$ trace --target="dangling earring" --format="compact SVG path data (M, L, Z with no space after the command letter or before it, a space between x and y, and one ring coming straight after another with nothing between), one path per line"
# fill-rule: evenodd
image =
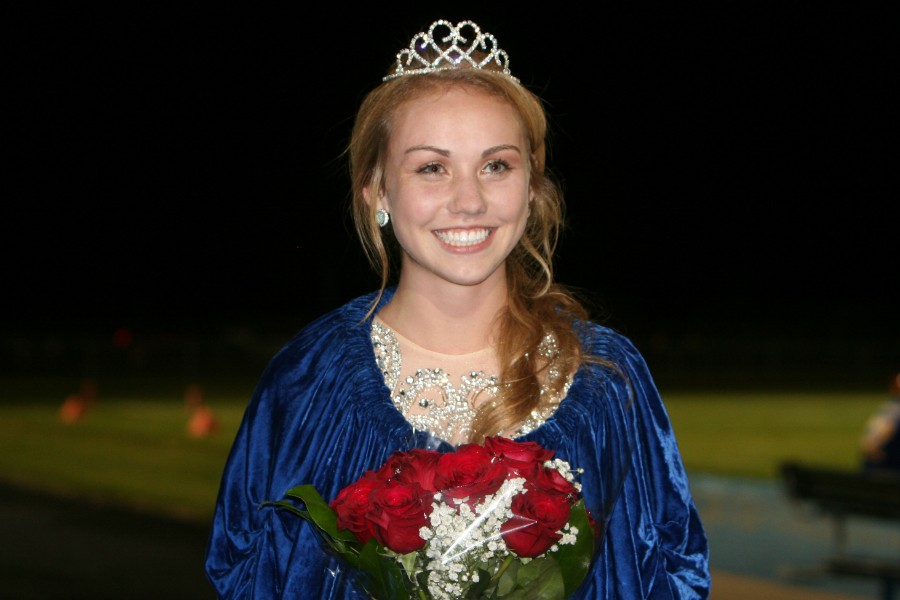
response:
M386 210L382 209L378 209L376 213L376 221L379 227L383 228L389 223L390 219L390 215Z

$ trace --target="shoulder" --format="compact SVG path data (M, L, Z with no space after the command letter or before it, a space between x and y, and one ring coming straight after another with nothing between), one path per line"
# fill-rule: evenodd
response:
M365 327L371 321L367 316L368 311L376 296L375 292L352 299L345 304L318 317L304 325L286 345L286 349L310 343L322 342L322 336L337 336L337 339L342 339L352 335ZM330 341L337 341L332 337Z
M368 312L377 298L377 291L356 298L308 323L293 336L271 359L264 374L264 379L281 378L291 374L296 374L331 368L336 362L359 361L372 354L370 338L371 317Z
M634 402L655 402L658 396L656 384L650 368L642 353L628 336L610 327L592 322L578 322L576 326L585 356L580 371L581 381L587 389L602 390L605 396L621 398L628 406Z
M640 352L630 338L614 329L594 322L580 321L574 325L581 341L583 349L586 355L605 360L618 364L634 361L644 362Z

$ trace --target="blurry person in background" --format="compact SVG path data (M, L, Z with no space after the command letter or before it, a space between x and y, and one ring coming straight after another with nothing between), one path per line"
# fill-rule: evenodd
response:
M892 375L889 385L889 397L870 418L867 423L861 441L862 467L863 471L890 470L900 474L900 370Z
M184 394L185 405L189 413L189 417L187 429L189 435L196 438L205 437L217 431L219 427L219 423L212 410L205 402L202 388L196 384L191 384L186 387Z
M58 413L59 419L66 423L74 423L84 419L88 411L96 401L97 394L96 383L91 379L83 379L81 382L79 392L68 395L60 407Z

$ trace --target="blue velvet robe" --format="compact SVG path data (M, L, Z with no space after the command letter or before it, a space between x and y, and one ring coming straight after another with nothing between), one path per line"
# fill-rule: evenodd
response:
M250 401L225 466L206 558L206 571L221 598L364 599L349 583L344 565L325 554L313 529L301 517L271 507L259 508L264 500L280 500L289 488L302 483L313 484L327 502L367 470L378 468L394 451L420 447L452 451L452 446L424 432L415 432L393 404L375 361L370 339L371 320L364 317L375 295L362 296L307 325L271 359ZM572 465L585 469L580 479L586 504L593 516L607 528L600 552L576 599L707 598L710 584L707 540L693 500L669 418L642 356L625 337L600 325L586 324L581 338L588 352L615 361L632 385L633 396L623 377L608 368L585 363L577 373L567 395L551 419L519 440L538 442Z

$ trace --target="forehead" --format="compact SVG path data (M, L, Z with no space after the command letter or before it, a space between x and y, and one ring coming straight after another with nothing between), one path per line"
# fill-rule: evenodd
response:
M427 143L429 140L409 140L406 138L419 138L429 136L457 137L478 134L516 138L503 143L518 142L524 135L523 122L515 107L505 98L478 88L466 86L453 86L445 88L428 90L404 101L397 107L391 120L390 137L393 142L400 138L417 143Z

